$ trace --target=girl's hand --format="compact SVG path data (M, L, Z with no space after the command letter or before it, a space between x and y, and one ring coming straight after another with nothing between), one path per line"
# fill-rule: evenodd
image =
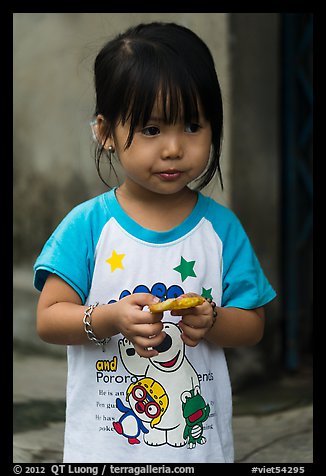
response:
M187 309L170 311L172 316L181 316L182 318L178 325L182 331L181 337L186 345L193 347L197 346L200 340L204 338L206 334L212 327L215 321L214 313L214 309L209 301L205 301L204 303L195 307ZM199 296L196 293L188 293L179 297Z
M148 358L158 355L158 351L153 348L161 344L167 333L162 332L163 324L161 321L163 317L163 313L152 314L143 310L144 307L160 301L159 299L148 293L137 293L125 297L118 302L110 305L115 307L115 326L118 332L122 333L125 337L133 343L136 351L140 356Z

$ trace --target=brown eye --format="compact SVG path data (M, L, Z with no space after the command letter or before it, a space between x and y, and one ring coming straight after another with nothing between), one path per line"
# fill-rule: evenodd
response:
M200 129L200 125L196 123L187 123L189 124L185 124L185 132L190 133L196 133Z
M154 136L160 134L160 129L158 127L154 126L148 126L143 129L142 130L142 134L146 136Z

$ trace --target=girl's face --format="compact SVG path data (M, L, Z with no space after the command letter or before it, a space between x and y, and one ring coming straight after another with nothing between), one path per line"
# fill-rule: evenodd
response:
M155 193L165 195L178 193L182 190L192 181L200 176L206 168L209 158L212 135L210 123L204 117L199 107L199 122L185 123L181 120L174 124L168 124L164 121L162 112L158 106L153 109L151 117L145 127L140 127L136 129L130 148L125 149L125 145L129 132L129 123L123 124L119 123L115 129L113 144L125 173L126 179L123 186L133 186L133 190L141 188Z

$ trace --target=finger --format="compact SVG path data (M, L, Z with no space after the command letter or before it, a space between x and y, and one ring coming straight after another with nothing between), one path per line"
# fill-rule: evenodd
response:
M200 297L200 295L196 293L192 292L188 292L190 293L183 294L182 296L178 296L181 297Z
M182 324L194 329L201 329L206 327L206 320L202 316L190 314L186 314L188 315L179 316L182 318L180 322Z
M190 315L198 314L198 311L196 307L194 307L190 308L177 310L173 310L171 311L171 315L176 316L182 316L182 317Z
M134 342L134 346L136 350L139 354L140 355L144 357L150 357L158 355L160 353L156 349L164 340L166 336L166 332L162 332L159 336L149 337L151 338L145 338L138 336L135 337Z
M166 336L166 332L161 332L160 334L156 335L143 337L143 336L138 335L134 338L134 342L138 345L143 348L153 348L158 346L162 343Z
M136 325L133 329L134 334L137 336L147 337L151 336L158 335L162 332L163 328L163 324L160 320L160 322L152 324L153 323L147 324L142 324Z
M178 325L182 331L189 339L194 341L197 342L202 339L206 332L206 329L201 327L200 328L196 328L192 326L190 326L181 321Z
M132 302L141 308L160 302L159 298L149 293L136 293L125 297L127 298Z
M154 314L149 312L139 311L133 311L130 315L130 317L132 317L133 322L138 325L145 324L153 324L162 323L163 313L156 313Z
M199 341L200 340L191 339L188 335L183 332L181 335L181 338L183 341L187 346L194 347L198 345Z
M158 351L154 349L148 349L140 346L136 344L134 344L134 347L138 355L142 356L140 357L149 358L154 357L158 355Z

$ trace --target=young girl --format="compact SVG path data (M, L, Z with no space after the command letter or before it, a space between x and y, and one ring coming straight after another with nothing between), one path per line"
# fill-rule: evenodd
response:
M220 90L212 57L206 45L189 29L175 24L151 23L134 27L107 43L99 53L95 62L96 105L94 132L98 142L97 166L104 152L110 159L113 153L118 157L125 175L122 185L82 204L72 210L49 238L35 264L35 287L41 291L37 312L37 331L44 341L68 346L68 373L66 423L64 453L64 462L163 462L179 463L233 462L232 415L231 389L223 347L254 345L262 338L264 326L264 305L275 297L275 293L265 277L243 228L232 212L199 192L217 173L222 183L219 161L222 130L222 106ZM148 308L154 303L188 294L205 297L204 303L189 309L153 314Z

